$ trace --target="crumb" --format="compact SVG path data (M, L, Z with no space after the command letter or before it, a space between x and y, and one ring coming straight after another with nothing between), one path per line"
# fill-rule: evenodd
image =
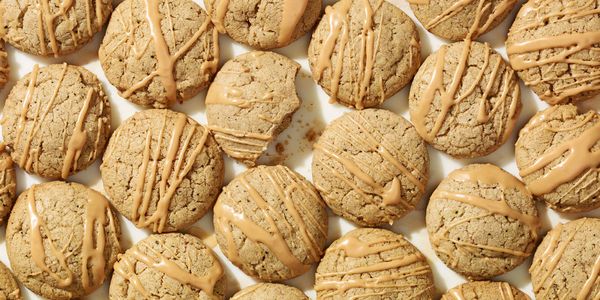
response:
M285 152L285 145L280 142L276 144L275 148L278 154L281 155Z
M305 134L305 139L312 144L317 140L321 133L314 129L315 128L310 128Z

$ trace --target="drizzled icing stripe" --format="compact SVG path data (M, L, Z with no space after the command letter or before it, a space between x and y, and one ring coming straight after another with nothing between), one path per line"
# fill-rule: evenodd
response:
M91 102L95 93L94 88L89 88L85 101L79 114L72 134L67 146L67 152L66 152L61 173L61 177L66 180L72 170L77 170L77 163L84 147L87 141L87 133L84 127L84 123L87 117ZM98 131L102 130L99 126Z

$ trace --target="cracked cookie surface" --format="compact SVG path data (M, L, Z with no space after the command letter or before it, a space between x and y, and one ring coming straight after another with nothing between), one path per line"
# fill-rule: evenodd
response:
M274 300L280 299L293 300L308 300L309 298L301 291L295 287L289 286L283 284L265 283L259 283L243 289L232 296L231 300L251 300L255 299Z

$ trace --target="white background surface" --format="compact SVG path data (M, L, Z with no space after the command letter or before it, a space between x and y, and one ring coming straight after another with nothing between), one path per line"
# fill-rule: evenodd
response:
M290 127L281 134L276 142L286 143L284 164L311 179L310 169L312 146L305 136L310 129L320 133L327 124L350 109L328 102L328 96L312 80L306 57L309 40L308 34L288 47L274 50L300 63L302 67L296 80L297 90L303 102L299 111L295 114ZM424 253L433 269L437 296L466 280L445 266L435 255L430 245L425 227L424 212L428 197L441 179L454 169L476 162L486 162L495 164L516 175L517 171L514 161L514 144L517 132L515 131L507 143L497 151L483 158L467 160L456 160L429 147L430 161L430 178L425 196L417 209L387 228L402 234ZM22 53L8 45L8 50L11 67L11 79L0 93L0 106L17 79L30 72L35 64L45 65L64 62L84 66L92 71L99 77L110 97L113 129L134 113L143 109L119 97L115 88L108 83L97 59L97 50L103 33L96 35L93 42L74 54L60 58L42 58ZM405 0L390 0L414 20L420 31L423 59L446 42L426 32L415 18ZM216 246L215 251L226 268L228 280L228 297L240 289L254 283L253 279L245 275L225 258ZM600 210L584 214L559 214L538 203L544 232L559 223L585 216L600 216ZM518 123L517 130L538 110L547 107L530 90L522 85L522 97L523 107ZM506 58L504 47L507 30L518 8L500 26L477 40L488 43ZM508 281L533 297L527 270L531 262L531 257L521 267L494 279ZM204 100L204 92L182 104L177 104L172 109L187 113L202 124L206 124ZM68 180L82 183L103 192L99 170L98 162L72 177ZM120 217L123 230L122 245L124 250L148 235L148 231L138 229L130 222ZM409 119L407 101L409 86L385 102L382 106ZM222 34L220 38L221 52L220 65L237 55L249 51L247 47L239 45ZM301 289L314 300L314 266L309 272L295 279L285 282ZM356 226L330 214L329 243ZM45 180L17 169L17 191L21 192L31 185ZM226 157L226 183L246 168ZM5 245L5 226L0 228L0 260L9 266ZM212 232L212 214L208 214L195 225L208 232ZM88 299L108 299L108 279L102 288L91 295ZM583 110L600 108L600 99L597 98L578 105ZM21 287L26 299L39 299L36 295ZM269 153L275 153L273 144ZM325 5L336 1L326 0Z

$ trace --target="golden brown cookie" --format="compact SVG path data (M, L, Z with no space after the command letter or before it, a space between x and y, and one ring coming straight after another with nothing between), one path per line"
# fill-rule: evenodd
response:
M519 300L531 300L528 296L513 286L506 282L476 281L462 284L449 290L442 296L441 300Z

